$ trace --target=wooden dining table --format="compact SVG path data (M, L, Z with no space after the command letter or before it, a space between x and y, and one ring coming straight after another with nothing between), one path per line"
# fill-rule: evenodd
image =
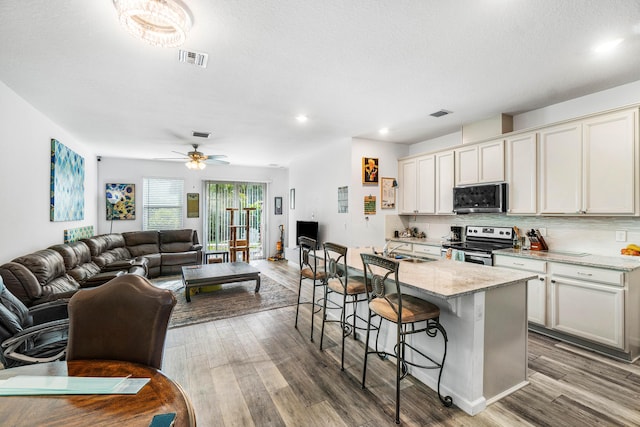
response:
M189 398L180 385L166 376L160 371L151 367L123 361L81 360L73 360L29 365L10 369L0 370L0 380L6 379L19 375L48 376L113 377L151 378L149 382L136 394L56 395L4 396L0 397L0 426L63 426L67 427L86 426L132 426L148 427L156 414L175 413L175 427L189 427L196 426L195 412Z

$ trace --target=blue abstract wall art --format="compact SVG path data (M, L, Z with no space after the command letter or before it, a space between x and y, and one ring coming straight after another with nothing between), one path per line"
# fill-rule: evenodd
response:
M51 139L51 169L50 192L50 221L71 221L84 219L84 178L85 174L84 163L84 158L73 151L55 139Z

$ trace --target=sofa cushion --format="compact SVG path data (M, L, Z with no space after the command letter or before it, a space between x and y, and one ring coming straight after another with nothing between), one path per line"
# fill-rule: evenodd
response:
M189 229L185 229L183 230L164 230L159 232L160 242L160 253L171 253L184 252L193 250L193 230Z
M101 269L97 264L92 261L89 247L83 242L79 241L74 243L54 245L49 248L59 252L64 260L65 266L68 274L75 279L78 283L82 284L96 274L100 273Z
M149 254L154 254L159 253L159 233L156 231L137 231L135 232L128 232L122 233L126 246L132 257L137 257Z
M187 265L194 265L200 263L200 259L199 252L195 251L187 251L189 252L171 253L161 253L162 262L162 266Z
M64 260L60 254L54 250L50 249L44 249L30 254L19 257L12 261L23 265L29 269L35 276L42 287L52 280L65 275L66 271Z
M107 247L107 243L103 236L95 236L90 238L80 240L84 243L89 247L90 251L92 257L101 255L105 251Z

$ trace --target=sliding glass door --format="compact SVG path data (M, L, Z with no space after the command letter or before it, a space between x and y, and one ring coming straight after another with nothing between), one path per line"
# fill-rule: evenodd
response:
M266 184L260 183L206 181L204 192L205 196L204 229L205 234L204 241L205 248L210 251L215 250L223 251L228 250L228 243L230 236L230 225L242 226L237 231L237 239L247 239L246 232L247 218L245 208L256 208L249 211L248 223L249 227L250 259L261 259L265 257L263 232L265 228L263 211L264 199L266 195ZM233 224L231 224L231 213L226 208L237 208L233 213Z

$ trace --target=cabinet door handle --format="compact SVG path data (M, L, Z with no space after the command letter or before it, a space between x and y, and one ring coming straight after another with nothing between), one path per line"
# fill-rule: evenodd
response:
M522 266L524 266L524 263L521 263L513 262L513 265Z
M541 281L544 281L545 280L544 277L539 277L540 282Z
M556 281L557 280L552 279L551 282L552 283L554 283L555 285Z
M593 275L590 273L585 273L578 271L577 274L582 276L586 276L589 277Z

